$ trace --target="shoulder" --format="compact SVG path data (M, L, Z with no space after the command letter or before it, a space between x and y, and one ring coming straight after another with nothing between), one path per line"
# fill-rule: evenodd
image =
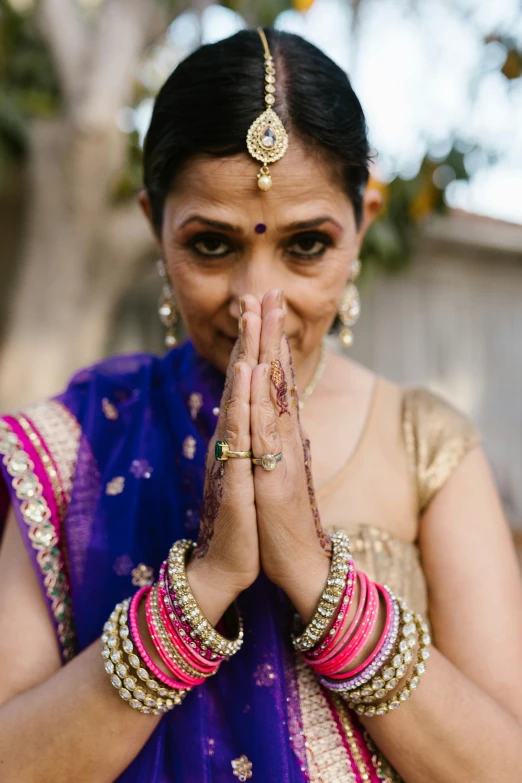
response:
M480 444L482 439L480 431L469 416L442 396L424 387L402 387L402 427L406 451L417 486L419 513L423 513L435 495L462 461L468 452Z

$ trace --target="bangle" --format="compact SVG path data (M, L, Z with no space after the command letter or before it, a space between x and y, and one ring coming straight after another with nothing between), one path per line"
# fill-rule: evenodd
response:
M300 635L292 637L294 648L302 652L306 652L316 646L320 640L332 617L338 609L339 602L344 592L351 556L348 536L342 531L336 531L331 535L332 551L332 559L326 585L311 620Z
M172 689L184 689L184 683L170 677L166 674L154 663L144 645L140 636L137 617L137 613L140 602L143 597L147 595L151 588L149 585L141 588L135 594L132 599L129 611L129 621L132 639L135 644L139 654L148 668L156 678Z
M335 680L344 678L343 669L360 654L376 622L379 605L379 594L374 583L361 573L360 575L367 584L367 599L361 619L349 641L345 644L337 655L327 662L313 665L317 672L328 675ZM349 630L346 635L349 636Z
M203 615L192 592L187 578L186 567L187 556L196 546L195 542L183 539L174 544L169 552L168 564L169 585L174 593L173 602L174 609L184 627L190 634L196 645L196 649L207 648L215 655L228 657L236 653L243 644L243 632L242 621L239 614L237 618L238 628L237 638L231 640L221 635Z
M161 633L161 624L156 622L155 617L157 617L157 604L156 600L157 594L155 585L148 594L146 604L146 614L148 627L153 643L164 663L175 676L188 687L193 687L202 684L206 678L194 670L189 671L183 658L175 649L167 635ZM155 615L153 615L153 603L155 608Z
M389 592L379 584L374 585L378 592L382 594L384 598L386 609L386 619L384 627L380 637L374 649L364 661L357 667L346 672L346 677L351 678L367 669L377 656L384 646L389 635L393 614L393 604Z
M326 661L339 650L342 645L344 638L344 625L349 615L355 594L355 586L358 576L353 564L353 560L349 558L345 591L333 626L325 640L318 646L307 653L303 654L304 659L313 667L316 660Z
M159 603L165 611L163 615L166 625L166 629L174 643L180 642L180 651L194 667L210 674L214 673L216 666L223 660L223 656L210 651L206 646L202 646L194 637L194 633L187 622L181 622L182 618L178 614L179 602L174 606L171 590L166 573L166 566L161 566L158 583L160 596ZM174 602L176 598L174 593Z
M203 671L192 665L189 661L182 642L177 636L175 641L167 630L168 621L166 608L160 600L158 584L151 594L151 607L152 617L156 627L157 632L166 651L173 659L177 661L178 665L190 675L197 677L207 678L213 675L219 668L217 664L212 672Z
M129 636L129 629L127 625L127 617L131 599L127 599L115 607L104 627L104 631L102 635L102 653L105 669L110 678L111 685L117 689L121 698L129 704L132 708L145 714L159 715L174 708L181 703L187 692L178 690L173 692L162 687L157 681L152 678L140 659L134 652L134 648ZM136 671L137 678L129 673L129 668L119 647L121 638L123 650L127 653L129 663ZM151 693L146 693L145 686ZM138 682L138 678L143 682Z
M392 611L393 617L390 626L388 634L380 650L372 662L364 669L360 673L341 681L335 681L324 678L320 678L320 683L327 688L334 691L347 691L358 688L373 678L387 662L394 650L397 641L399 630L399 621L400 613L398 603L396 598L388 586L383 586L389 596L392 606Z
M366 685L359 690L355 689L349 692L349 697L353 702L370 703L383 698L387 695L386 691L394 690L402 678L406 675L409 663L413 660L414 655L413 651L417 644L418 637L416 624L409 620L414 618L408 610L402 613L402 623L400 631L400 639L393 656L387 665Z
M420 645L418 650L417 661L414 667L414 672L394 697L375 706L362 703L355 703L353 699L346 699L349 708L355 710L357 714L369 717L381 716L397 709L406 701L410 698L412 694L418 687L421 676L425 673L426 667L426 662L430 656L429 647L431 640L428 631L428 627L420 615L416 614L413 617L414 623L418 630L420 639ZM404 604L401 608L408 609ZM416 638L411 636L408 638Z

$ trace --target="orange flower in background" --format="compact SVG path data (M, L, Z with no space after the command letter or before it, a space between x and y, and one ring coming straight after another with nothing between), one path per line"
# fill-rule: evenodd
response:
M314 0L293 0L293 7L298 11L305 13L310 9L313 4Z

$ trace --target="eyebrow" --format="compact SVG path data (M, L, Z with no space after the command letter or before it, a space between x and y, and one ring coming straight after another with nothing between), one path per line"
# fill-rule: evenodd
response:
M302 221L295 221L286 225L282 229L283 232L289 232L314 228L327 222L331 223L343 230L342 225L336 220L330 216L326 215ZM242 228L226 222L210 219L200 215L194 215L189 217L180 225L180 229L183 228L193 222L197 222L221 230L241 234L243 233Z

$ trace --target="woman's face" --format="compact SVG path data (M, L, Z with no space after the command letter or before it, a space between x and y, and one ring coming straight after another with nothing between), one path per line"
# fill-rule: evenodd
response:
M215 159L199 157L191 160L176 179L175 187L166 200L161 239L161 250L167 266L180 314L198 352L224 372L228 364L230 353L238 334L239 297L251 293L260 300L269 289L280 288L284 292L286 316L285 325L297 370L302 361L317 351L335 316L353 261L358 255L363 234L378 206L378 195L367 192L363 225L357 230L352 203L333 179L327 165L311 155L303 145L291 140L287 154L271 168L273 184L267 193L257 187L256 175L260 166L246 155ZM255 232L260 223L267 227L263 234Z

